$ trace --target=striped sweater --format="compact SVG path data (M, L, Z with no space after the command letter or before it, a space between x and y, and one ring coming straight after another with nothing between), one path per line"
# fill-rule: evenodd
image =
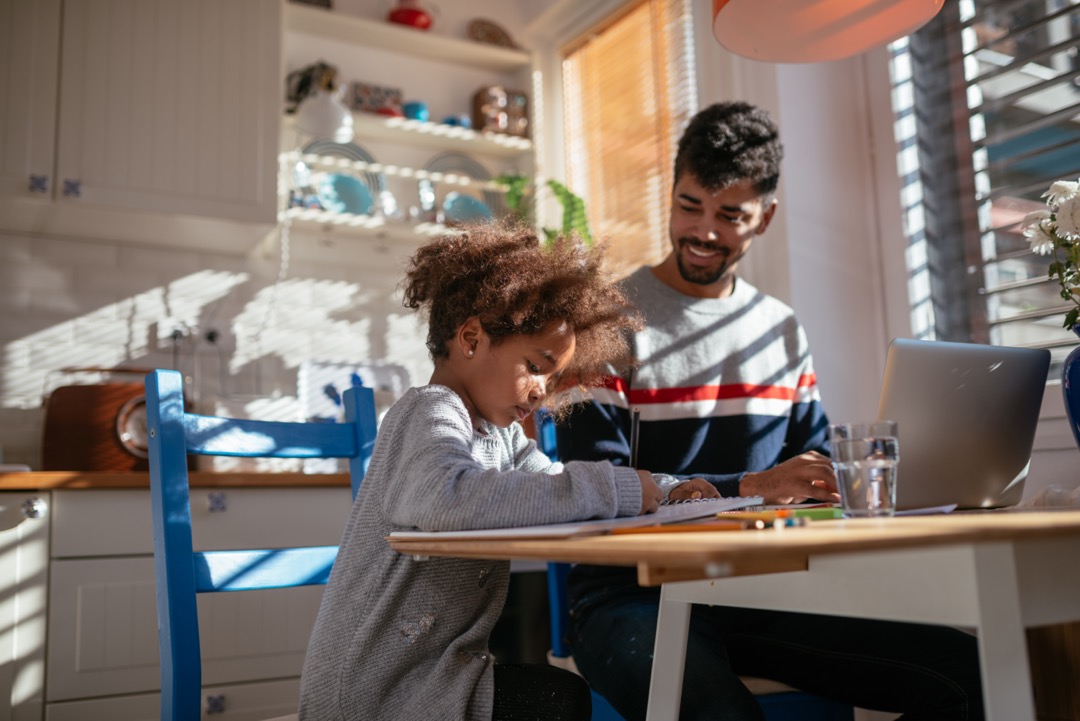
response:
M743 473L764 470L811 449L826 452L826 418L821 404L806 336L790 308L739 278L731 295L717 300L688 297L658 280L646 266L624 280L625 291L645 316L646 328L634 336L631 347L640 366L627 377L612 377L556 431L560 459L587 460L607 459L617 465L628 465L631 408L640 410L638 468L685 477L703 477L714 483L725 497L737 495Z
M623 282L626 293L645 316L646 328L632 338L632 350L639 367L626 377L612 377L557 427L557 451L562 460L608 460L617 465L629 465L631 409L639 409L638 468L685 477L702 477L713 483L723 496L739 496L739 484L744 473L764 470L812 449L827 453L827 420L821 404L806 336L790 308L739 278L731 295L720 299L693 298L668 287L643 266ZM633 569L575 565L567 581L572 614L584 613L590 604L610 594L657 593L657 589L638 589Z

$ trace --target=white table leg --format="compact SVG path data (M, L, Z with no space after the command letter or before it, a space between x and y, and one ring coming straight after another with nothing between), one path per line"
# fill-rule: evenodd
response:
M1034 706L1024 627L1021 614L1020 595L1013 546L1006 542L977 545L973 551L978 591L978 634L984 699L987 721L1035 721Z
M688 633L692 605L688 602L668 599L668 585L663 585L661 593L646 721L678 721L685 664Z

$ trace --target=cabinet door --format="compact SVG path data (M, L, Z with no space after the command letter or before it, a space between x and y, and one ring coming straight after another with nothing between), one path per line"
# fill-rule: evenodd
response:
M6 492L0 494L0 576L3 585L0 595L0 652L0 721L41 721L44 697L45 627L45 611L47 594L49 519L47 503L49 494L37 494Z
M0 0L0 90L0 175L0 195L15 197L38 197L46 201L52 188L55 139L61 0Z
M49 607L48 702L155 691L160 688L154 585L153 558L128 558L61 560L52 562L52 592ZM198 599L204 684L211 685L299 677L307 645L321 599L323 586L205 595Z
M276 214L276 153L282 93L279 78L281 3L258 0L64 0L57 156L57 194L62 200L85 205L256 222L274 222Z

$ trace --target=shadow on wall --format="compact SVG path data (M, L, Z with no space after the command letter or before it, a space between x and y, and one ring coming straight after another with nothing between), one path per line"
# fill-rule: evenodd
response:
M0 262L0 308L6 317L0 330L0 461L39 467L44 401L54 389L68 384L101 382L108 374L70 374L69 368L171 368L180 370L188 381L189 397L195 404L259 397L279 400L297 396L297 369L304 360L342 364L387 359L406 366L413 378L426 378L429 370L422 322L401 306L397 285L403 273L385 267L360 267L366 255L355 252L345 263L295 263L280 283L278 259L234 258L147 248L137 250L138 268L125 266L125 248L104 244L28 239L21 253L4 253L15 262ZM81 257L99 249L106 265L85 267ZM69 259L63 252L65 247L75 251Z

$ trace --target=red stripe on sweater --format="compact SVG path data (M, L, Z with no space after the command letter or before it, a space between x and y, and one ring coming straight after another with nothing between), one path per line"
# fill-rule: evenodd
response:
M811 372L800 377L796 388L785 386L749 384L728 384L675 388L651 389L628 389L624 379L616 376L610 376L605 379L601 386L627 396L631 404L671 403L749 398L767 398L793 401L797 388L808 388L816 386L816 376Z

